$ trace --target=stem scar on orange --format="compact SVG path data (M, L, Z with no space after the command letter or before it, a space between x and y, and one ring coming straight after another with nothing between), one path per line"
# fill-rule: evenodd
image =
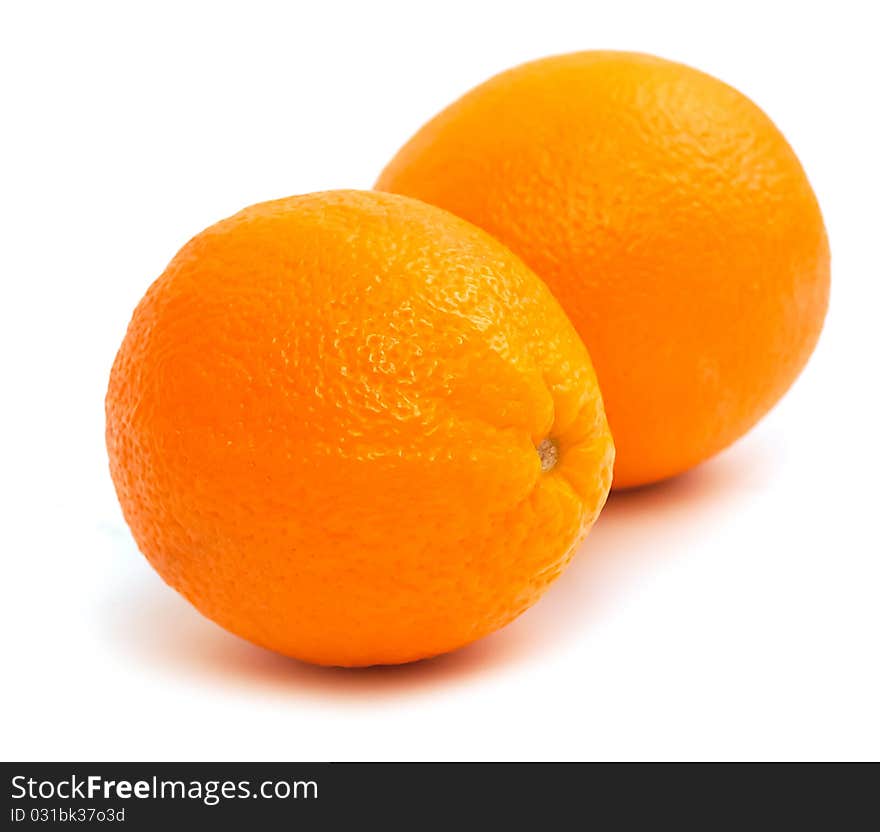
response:
M610 484L614 450L588 352L549 290L517 257L483 231L439 209L402 196L339 190L255 205L199 234L182 249L138 305L111 372L106 408L110 468L122 509L139 547L162 577L212 620L252 642L313 663L350 666L406 662L452 650L500 628L533 604L563 569L603 506Z
M521 256L551 288L589 348L600 382L617 451L614 487L638 486L682 472L729 445L759 420L787 390L809 358L820 333L828 301L830 266L828 243L819 207L800 163L779 130L761 110L735 89L695 69L647 55L597 51L550 57L503 72L463 96L419 130L380 174L377 189L409 195L443 207L487 230Z

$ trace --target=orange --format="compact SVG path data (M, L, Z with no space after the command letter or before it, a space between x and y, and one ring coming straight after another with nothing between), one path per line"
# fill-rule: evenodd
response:
M483 231L448 213L403 196L340 190L257 204L202 232L184 247L138 305L114 364L106 400L108 452L118 497L137 544L161 576L214 622L258 644L313 663L350 666L405 662L452 650L503 626L534 603L565 566L602 507L610 486L613 448L588 352L546 286L517 257Z
M757 106L726 84L689 67L646 55L615 52L584 52L539 60L502 73L468 93L424 126L400 151L379 177L377 189L409 195L439 205L484 228L510 247L548 283L589 348L597 372L617 450L614 487L643 485L682 472L724 448L754 425L790 386L813 350L824 319L829 293L829 248L819 207L800 163L780 132Z

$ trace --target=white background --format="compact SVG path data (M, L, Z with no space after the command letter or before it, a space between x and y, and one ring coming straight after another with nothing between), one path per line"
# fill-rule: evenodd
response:
M3 661L1 754L8 759L217 759L876 758L880 755L880 547L878 543L878 340L880 208L877 29L869 3L624 2L382 3L9 3L0 12L0 161L2 428L0 551ZM832 306L819 349L791 393L756 430L716 460L665 485L613 498L575 563L541 603L509 628L457 654L403 668L353 672L311 668L250 646L203 619L161 582L138 553L115 503L103 445L103 397L109 368L133 307L179 246L203 227L254 201L334 187L370 187L384 163L421 122L474 84L510 65L545 54L587 48L621 48L651 52L698 66L741 89L766 110L788 136L808 171L825 213L833 251Z

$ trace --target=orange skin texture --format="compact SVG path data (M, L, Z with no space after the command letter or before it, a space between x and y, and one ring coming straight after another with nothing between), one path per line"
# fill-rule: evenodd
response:
M442 210L401 196L339 190L254 205L202 232L184 247L138 305L112 369L106 403L108 453L117 495L138 546L163 578L218 624L257 644L316 664L354 666L407 662L458 648L503 626L532 605L564 568L600 511L610 488L614 451L589 353L547 287L516 256L480 229ZM549 437L558 447L558 463L545 472L536 448Z
M442 207L482 227L510 247L548 283L589 348L599 378L617 451L614 487L638 486L675 475L712 456L750 429L786 391L805 364L818 339L828 303L831 255L819 207L800 163L780 132L759 108L733 88L692 68L646 55L617 52L583 52L539 60L502 73L468 93L424 126L399 152L378 178L377 189L409 195Z

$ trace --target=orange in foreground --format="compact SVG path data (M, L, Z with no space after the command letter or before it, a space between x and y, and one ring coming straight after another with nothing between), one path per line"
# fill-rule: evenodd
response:
M800 163L778 129L751 101L721 81L685 66L645 55L614 52L585 52L544 59L504 72L471 91L423 127L388 165L377 182L377 189L409 195L436 204L484 228L522 257L551 287L590 350L600 382L617 450L614 485L624 487L649 483L684 471L727 446L754 425L786 391L810 356L823 322L829 293L829 250L820 210Z
M548 289L520 260L486 233L444 211L404 197L342 190L255 205L201 233L184 247L138 305L113 367L105 406L111 471L124 515L141 550L165 580L216 623L260 645L315 663L348 666L406 662L458 648L503 626L533 604L564 568L604 504L610 484L614 451L588 352Z

